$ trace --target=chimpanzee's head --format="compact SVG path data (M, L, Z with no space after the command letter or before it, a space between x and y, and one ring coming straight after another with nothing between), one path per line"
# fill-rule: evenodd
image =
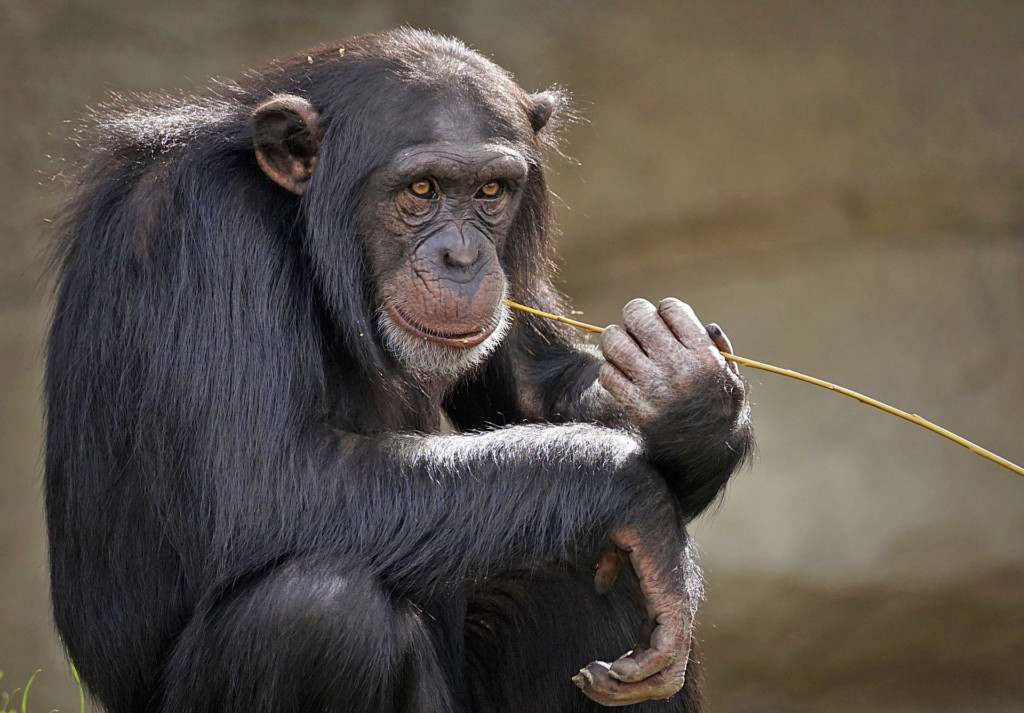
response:
M515 264L531 258L509 254L536 248L520 235L545 229L528 223L547 219L547 197L540 165L538 136L561 100L557 93L526 94L499 67L458 43L425 34L430 46L419 52L405 40L400 55L389 54L387 44L347 52L339 61L363 66L359 76L365 85L372 76L376 92L369 101L363 87L357 97L365 102L366 114L358 121L341 122L328 116L329 108L296 94L275 94L256 108L253 115L255 150L260 167L276 184L300 196L322 187L320 174L359 171L352 198L335 197L354 216L350 226L360 239L379 339L402 367L419 376L453 380L484 360L499 344L511 323L505 302ZM319 204L329 205L330 197L320 196ZM360 133L362 146L352 147Z

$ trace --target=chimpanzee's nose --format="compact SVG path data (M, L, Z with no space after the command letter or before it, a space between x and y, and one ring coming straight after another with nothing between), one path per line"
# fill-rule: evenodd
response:
M476 264L480 257L480 249L481 241L485 239L473 226L453 226L436 237L434 260L441 269L455 273L463 273Z
M470 267L475 264L479 256L479 249L473 242L465 240L459 240L457 244L446 246L442 249L442 256L443 264L447 267L465 269Z

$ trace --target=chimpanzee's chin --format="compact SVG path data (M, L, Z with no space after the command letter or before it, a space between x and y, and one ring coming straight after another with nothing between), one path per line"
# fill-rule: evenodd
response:
M394 310L381 309L378 314L378 325L387 349L401 367L420 379L453 382L476 370L490 357L503 340L511 325L510 311L505 304L501 303L492 322L477 332L467 336L443 336L424 334L420 329L410 329L399 314L394 314Z

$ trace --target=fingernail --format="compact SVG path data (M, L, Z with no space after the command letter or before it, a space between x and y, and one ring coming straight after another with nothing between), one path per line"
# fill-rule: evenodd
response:
M588 685L593 685L594 682L592 674L586 669L581 669L576 676L572 677L572 681L582 690Z

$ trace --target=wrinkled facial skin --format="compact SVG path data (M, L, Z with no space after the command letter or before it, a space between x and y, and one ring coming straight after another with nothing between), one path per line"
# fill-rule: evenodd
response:
M401 363L421 375L455 377L481 361L497 346L508 327L508 310L504 303L507 281L500 260L527 175L528 163L519 151L503 142L446 141L425 143L403 151L369 178L364 219L367 258L377 286L378 322L388 347Z

